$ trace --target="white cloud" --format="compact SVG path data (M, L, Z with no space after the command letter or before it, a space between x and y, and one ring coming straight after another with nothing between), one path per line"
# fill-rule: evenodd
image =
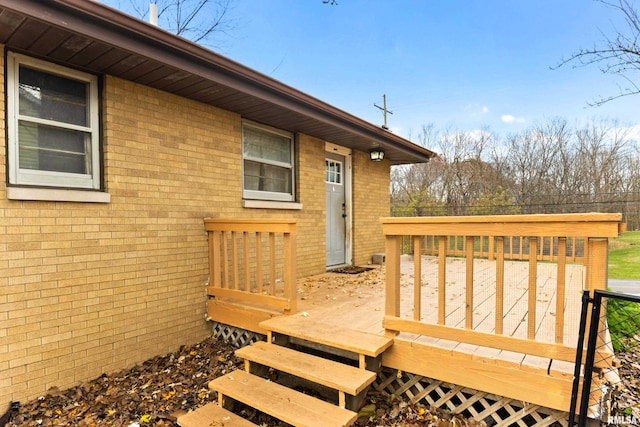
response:
M482 106L482 113L486 113L485 114L489 112L489 108L486 106Z
M507 115L503 115L501 116L501 120L506 123L524 123L525 121L525 119L521 117L516 117L512 115L508 114Z

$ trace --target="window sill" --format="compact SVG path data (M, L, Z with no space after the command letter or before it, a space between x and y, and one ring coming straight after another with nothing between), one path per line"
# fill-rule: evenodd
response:
M11 200L38 201L71 202L94 203L110 203L110 194L105 192L74 190L37 188L17 187L6 187L7 198Z
M243 200L242 205L245 208L268 209L293 210L302 210L302 203L288 202L271 201L257 200Z

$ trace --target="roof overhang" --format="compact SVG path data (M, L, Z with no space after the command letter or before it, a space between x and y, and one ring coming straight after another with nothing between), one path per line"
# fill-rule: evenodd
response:
M234 112L247 119L290 131L303 133L329 142L365 152L381 147L392 164L420 163L428 161L435 153L379 127L194 43L109 7L92 0L0 0L0 42L10 49L97 74L108 74L152 87Z

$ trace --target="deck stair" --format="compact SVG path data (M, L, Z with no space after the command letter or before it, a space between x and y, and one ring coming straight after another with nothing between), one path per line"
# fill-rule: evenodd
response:
M237 350L235 355L245 359L245 371L235 371L211 381L208 387L218 392L220 410L232 409L235 402L240 402L294 426L327 427L350 426L357 418L357 412L371 383L375 380L380 364L381 354L393 344L392 339L362 332L330 326L298 314L299 315L277 317L261 322L260 326L267 331L267 342L258 342ZM183 427L197 427L211 425L211 418L208 424L180 424L180 418L177 422ZM303 389L307 394L293 389Z
M212 402L207 404L196 410L177 417L177 423L182 427L200 427L205 426L209 427L214 426L255 427L257 425L231 412Z

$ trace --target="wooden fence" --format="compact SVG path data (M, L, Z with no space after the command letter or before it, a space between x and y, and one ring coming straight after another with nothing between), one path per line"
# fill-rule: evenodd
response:
M386 241L386 282L384 327L388 334L393 335L404 332L437 338L571 362L575 359L575 343L564 343L565 301L565 275L567 263L567 241L584 238L587 243L583 261L586 267L585 286L588 290L605 289L607 278L607 250L608 238L618 236L621 218L621 214L568 214L564 215L520 215L498 216L396 218L385 218L381 220ZM437 322L429 323L422 320L421 295L422 290L421 257L414 255L413 314L402 316L400 309L400 257L407 238L412 242L412 253L422 255L424 242L437 242L438 271L437 284L438 301L437 308L438 313ZM515 337L504 331L505 258L510 255L505 249L505 240L518 236L521 241L528 240L527 261L528 265L526 337ZM536 336L537 290L537 273L539 257L539 240L538 236L546 236L557 241L557 267L555 289L555 342L542 341ZM495 240L495 302L494 324L491 332L474 330L474 258L477 253L477 242L487 238ZM446 324L447 302L447 258L449 254L449 236L465 236L464 255L466 259L466 282L463 306L464 314L464 327L455 327Z
M236 301L289 314L296 313L296 220L226 219L205 219L204 224L208 234L210 278L208 288L208 294L211 299L227 301Z

